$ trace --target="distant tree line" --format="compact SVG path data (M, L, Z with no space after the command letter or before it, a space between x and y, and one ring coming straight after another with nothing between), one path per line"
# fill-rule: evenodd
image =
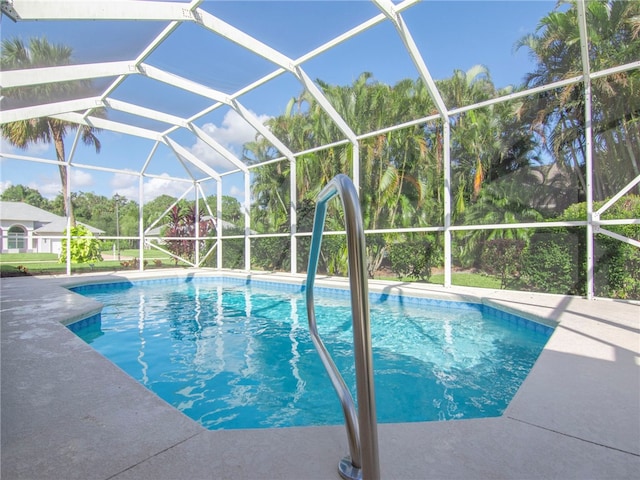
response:
M574 82L554 89L450 115L450 143L445 145L442 118L367 137L359 141L360 197L365 230L425 227L444 224L444 149L449 147L451 166L451 220L454 225L502 225L572 219L586 220L587 180L584 83ZM552 254L551 244L545 243L550 229L499 228L456 231L453 235L453 266L493 272L506 284L534 290L585 294L586 229L559 229L576 239L576 248L568 251L560 231L557 255L537 264L488 265L489 259L502 255L517 261L530 254ZM593 79L591 112L593 165L592 188L594 202L604 203L640 174L640 69L634 68ZM536 32L521 38L514 47L528 50L536 65L521 85L498 89L486 68L480 65L435 82L448 109L471 105L578 76L583 72L577 7L574 1L563 2L539 21ZM298 206L296 227L299 232L309 231L315 200L320 190L338 173L352 174L355 151L349 143L309 153L296 158L296 191L289 191L290 164L286 161L268 163L253 170L251 228L260 233L281 233L290 229L290 202L293 194ZM326 98L356 134L378 131L419 118L438 115L438 110L422 79L405 79L393 85L379 83L371 73L364 73L350 85L333 85L317 80ZM585 3L592 72L635 62L640 56L640 3L621 0L596 0ZM430 266L442 265L443 235L431 233L389 233L367 235L368 272L372 277L385 265L398 273L409 272L417 278L428 278ZM291 100L284 114L268 121L270 130L294 152L333 143L345 137L314 97L305 91ZM599 235L596 244L599 269L597 295L639 298L640 289L637 247ZM345 239L332 235L324 241L320 267L333 274L347 274ZM255 243L272 255L257 255L275 269L288 269L287 240L275 238ZM255 141L245 145L245 162L258 164L281 156L262 136ZM605 215L609 218L638 218L638 184ZM328 210L326 230L343 230L340 209ZM301 240L297 245L298 263L304 265L310 242ZM640 238L636 226L631 225L623 234L617 226L610 229L635 239Z
M106 236L116 236L117 232L123 237L137 237L139 233L139 204L135 202L117 194L110 198L90 192L73 192L71 197L76 220L104 231ZM50 200L42 196L40 192L36 189L19 184L10 186L0 194L0 199L6 201L23 202L61 216L65 216L65 208L62 194L58 194L54 199ZM143 205L143 225L147 227L157 220L177 199L168 195L162 195ZM225 221L235 224L242 219L240 202L235 198L230 196L222 196L222 216ZM178 207L186 213L196 202L183 199L178 203ZM120 244L121 248L136 248L139 244L133 240L122 240ZM157 225L162 226L168 225L172 220L170 211ZM210 206L215 215L216 196L209 196L206 201ZM199 207L202 216L207 216L207 211L203 200L201 198Z
M451 165L450 218L453 225L509 224L586 218L587 179L592 172L592 199L600 206L640 174L640 69L630 68L591 79L592 171L587 173L586 108L583 82L569 82L557 88L450 115L450 142L445 145L445 130L435 103L421 79L404 79L391 86L376 81L372 73L363 73L350 85L333 85L316 80L327 99L356 134L364 134L432 115L436 120L366 137L359 142L360 198L365 229L378 230L443 225L445 213L444 151L449 148ZM314 97L305 91L290 101L284 114L269 120L268 129L294 152L324 145L334 145L296 158L295 192L290 192L290 164L286 161L267 163L252 170L251 230L258 233L287 233L291 227L290 205L295 194L297 232L310 232L317 193L338 173L352 174L355 153L351 145L335 145L345 137ZM511 228L464 230L453 232L453 262L456 267L480 269L499 277L504 285L560 293L584 293L586 252L584 227L572 229L523 229ZM583 73L578 11L575 1L567 0L540 19L535 32L521 38L514 47L527 50L536 63L521 85L497 88L488 69L479 65L435 82L448 109L473 105L520 91L578 77ZM637 61L640 56L640 1L596 0L585 3L590 70L601 71ZM420 279L428 279L433 266L442 265L442 234L415 232L367 235L368 272L373 277L382 267ZM15 186L4 192L61 215L73 209L76 218L114 235L138 236L138 204L122 197L108 198L88 193L73 193L70 206L61 195L49 202L26 187ZM597 294L630 298L640 298L638 248L601 235L597 236ZM59 160L62 190L66 187L63 137L78 126L45 119L2 124L2 135L21 149L35 143L54 143ZM34 39L27 45L10 39L2 42L2 69L70 64L71 52ZM286 236L251 239L252 267L279 270L290 269L291 245ZM346 274L346 248L344 238L335 234L324 239L320 265L328 273ZM25 97L48 98L51 88L78 90L87 85L63 83L3 90L8 103ZM246 164L266 162L282 155L264 137L243 145ZM638 184L606 214L611 218L638 218ZM244 240L231 239L223 249L223 267L243 266ZM145 205L143 223L149 226L175 199L163 195ZM223 200L223 218L238 226L241 218L239 202L226 196ZM329 207L326 229L343 230L340 210ZM300 238L297 245L298 265L305 265L309 247L309 238ZM611 227L612 232L638 239L637 225ZM82 130L82 140L99 150L95 129ZM184 216L190 206L181 202L180 215ZM174 231L186 231L182 224L174 221ZM243 226L232 233L243 234Z

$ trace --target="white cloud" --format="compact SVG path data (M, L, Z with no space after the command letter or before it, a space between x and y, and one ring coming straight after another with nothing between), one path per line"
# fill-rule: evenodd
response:
M235 146L241 147L245 143L254 139L257 131L250 125L234 110L229 110L226 114L223 120L222 127L218 127L210 123L205 125L203 129L224 146L230 147ZM258 121L264 124L270 117L266 114L257 116ZM253 111L251 114L256 115Z
M184 182L178 182L169 178L169 175L165 174L161 176L167 178L153 178L144 183L144 203L148 202L163 194L178 198L188 189L190 185Z
M89 187L94 185L94 180L92 175L86 171L77 169L71 169L71 182L72 190L75 191L83 190L85 187Z
M55 198L58 194L62 193L62 186L60 178L56 173L48 176L42 176L38 179L29 183L28 186L39 191L42 196L49 199ZM71 187L73 192L84 191L90 191L86 188L94 185L94 180L91 174L82 170L73 169L71 172Z
M59 176L50 176L48 177L42 177L37 180L33 182L30 182L27 186L34 189L38 190L42 196L48 199L52 199L61 193L62 189L60 180Z
M191 188L191 183L187 182L176 181L167 173L163 173L157 177L151 178L145 177L144 184L144 194L143 203L146 203L162 195L168 195L177 198L181 197L187 189ZM118 194L136 202L139 202L139 182L137 174L133 175L122 173L115 173L112 178L109 185L111 189L110 195ZM193 195L187 195L188 200L193 200Z
M232 186L230 190L230 195L240 199L244 199L244 190L239 188L235 186Z
M5 181L1 181L0 179L0 193L2 193L8 188L12 186L14 184L9 180Z
M30 144L27 149L21 149L13 145L9 142L3 137L0 137L0 149L3 153L36 157L41 157L46 151L47 153L50 149L53 153L53 149L52 145L46 143L42 143Z
M206 133L237 157L241 159L242 153L242 148L245 143L254 140L257 132L253 127L249 124L234 110L229 110L224 116L221 127L208 122L202 128ZM227 170L233 167L230 163L205 143L198 139L194 145L189 149L194 155L211 166L223 170ZM267 115L260 115L256 117L262 124L271 118Z
M158 177L145 179L144 184L144 204L164 194L178 198L190 187L189 183L175 181L166 173ZM120 173L114 175L110 185L112 189L111 195L118 194L136 202L139 200L139 185L137 176Z
M138 176L124 173L115 173L110 182L111 192L112 196L116 194L127 197L130 200L138 202Z

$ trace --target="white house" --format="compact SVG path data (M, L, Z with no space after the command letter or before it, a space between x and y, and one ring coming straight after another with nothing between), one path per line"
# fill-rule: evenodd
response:
M28 204L20 202L14 202L0 201L0 252L5 253L54 253L59 254L61 250L61 238L67 226L67 219ZM96 236L106 232L82 223Z

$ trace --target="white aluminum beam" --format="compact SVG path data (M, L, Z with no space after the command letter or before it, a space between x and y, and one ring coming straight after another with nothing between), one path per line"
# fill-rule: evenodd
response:
M237 157L218 142L201 129L194 124L187 127L194 132L194 134L227 160L242 171L248 171L247 166L241 161Z
M71 112L96 108L101 106L100 97L89 97L80 99L33 106L6 110L2 110L0 118L0 124L14 122L36 118L44 117Z
M584 148L585 164L587 221L586 236L586 262L587 266L586 291L587 299L593 299L595 295L595 287L594 270L595 264L593 210L593 139L592 116L592 93L590 73L589 48L587 28L586 12L584 0L577 0L576 5L580 42L581 57L584 80L584 99L585 103L584 114L585 127L584 131L585 143Z
M592 72L590 75L592 79L594 79L622 72L636 69L640 68L640 60L632 62L626 64L620 65L602 70L596 72Z
M360 167L359 144L356 135L330 103L322 92L306 74L301 67L297 67L295 74L307 90L316 100L323 109L336 124L349 140L353 147L352 158L352 179L357 193L360 194Z
M60 162L57 160L41 158L28 156L18 155L10 153L4 152L0 150L0 158L14 159L16 160L32 162L39 163L54 165L60 165Z
M204 27L245 48L287 70L292 71L295 65L292 60L280 52L254 38L242 31L201 9L196 9L196 21Z
M137 171L129 170L123 170L119 168L112 168L73 162L72 165L77 169L84 169L104 172L121 174L133 176L138 176L142 175Z
M228 105L230 104L230 100L227 94L215 90L193 81L165 71L147 64L143 63L138 68L139 73L151 78L176 87Z
M67 156L66 162L70 164L72 164L73 157L75 153L78 143L81 137L81 130L82 129L78 128L75 133L74 140Z
M448 119L447 110L443 100L432 77L412 36L401 15L390 0L372 0L394 25L400 36L405 46L419 73L426 85L427 89L435 103L440 114L446 119Z
M595 233L603 234L610 237L638 248L640 248L640 241L630 238L600 227L599 225L594 228Z
M296 67L296 75L307 90L318 102L323 109L336 124L338 127L352 143L357 144L358 140L354 132L347 124L340 115L330 103L325 96L312 80L308 76L301 67Z
M134 63L130 61L114 62L72 65L15 70L0 71L0 87L5 88L21 87L41 84L72 81L138 73Z
M71 112L66 114L52 115L54 118L84 125L86 125L102 129L145 138L157 141L162 141L161 134L158 132L134 126L96 117L85 117L80 114Z
M198 181L196 186L201 197L204 201L204 204L209 215L213 218L217 218L217 213L215 216L208 202L207 201L207 196L204 191L202 187L202 182ZM220 182L216 182L216 192L217 190L217 186L218 186Z
M223 254L222 247L223 249L222 234L222 182L217 182L216 185L216 242L217 249L216 254L216 265L218 270L222 269L223 258Z
M131 103L113 99L105 99L104 104L108 107L116 110L159 121L185 128L188 128L188 122L184 119L180 117L144 107Z
M291 161L295 161L295 157L289 148L282 143L275 135L248 110L234 98L232 105L236 112L241 116L280 151L284 155Z
M193 14L187 4L176 2L113 0L14 0L13 6L18 16L17 20L79 20L83 19L92 20L160 20L193 21Z
M192 183L196 184L195 183L197 179L196 178L189 168L185 162L185 160L179 155L175 149L172 149L174 153L176 156L178 162L183 168L186 173L189 177Z
M145 259L144 258L145 243L144 220L144 179L141 174L138 179L138 228L139 250L139 264L141 271L144 270Z
M194 155L181 145L168 137L164 138L166 144L173 150L175 154L191 163L203 172L218 181L221 181L221 178L218 172L217 172L212 168Z
M594 214L594 219L599 221L599 218L603 213L623 196L637 184L640 183L640 175L638 175L624 187L615 195L611 198L597 210Z
M443 151L444 173L444 202L443 221L445 230L443 235L444 239L444 284L445 288L451 288L452 284L452 237L450 228L452 223L451 206L452 191L451 188L451 151L450 147L451 137L451 126L449 121L443 121Z
M323 53L340 44L381 23L385 20L385 15L381 13L346 32L333 38L324 44L296 59L295 65L299 65ZM400 12L418 3L423 0L406 0L396 6L396 11Z
M144 175L152 159L160 144L160 140L154 143L154 144L146 159L144 164L140 171L141 174Z

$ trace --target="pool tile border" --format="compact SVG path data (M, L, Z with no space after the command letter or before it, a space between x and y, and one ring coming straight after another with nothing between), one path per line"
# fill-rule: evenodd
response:
M20 388L3 388L3 400L18 399L11 404L3 401L2 473L16 478L88 478L120 480L167 480L179 478L188 470L192 477L256 478L256 471L266 478L300 478L300 457L309 461L304 470L309 479L337 478L335 461L348 450L343 427L315 427L255 432L205 431L132 381L78 339L62 325L98 312L100 304L64 288L89 283L159 277L155 272L58 277L9 279L2 283L3 382L15 379ZM382 478L533 478L553 478L636 479L640 461L638 446L638 303L510 291L405 284L370 280L369 291L396 291L439 298L460 299L480 303L558 327L503 417L447 423L379 424ZM269 273L231 271L231 275L261 279L274 277ZM303 284L302 275L275 275L275 280ZM344 279L319 278L317 285L344 285ZM162 275L192 275L189 271L175 269ZM68 354L67 346L85 350L78 356ZM109 373L108 390L97 373ZM119 398L136 400L114 409ZM65 387L51 392L51 386L66 383ZM79 458L78 439L86 455ZM40 308L38 316L27 305ZM65 354L58 355L62 341ZM464 458L450 453L465 452ZM42 404L51 401L54 409Z
M401 294L372 291L368 293L371 304L382 304L388 302L401 302L413 306L422 307L451 308L464 310L477 311L496 318L517 327L528 329L549 337L551 336L555 328L541 321L537 321L484 303L471 302L467 300L451 300ZM216 283L225 286L234 286L255 285L261 288L271 288L286 292L295 293L306 291L306 284L300 283L269 281L221 275L209 276L177 276L158 278L110 282L85 283L81 285L71 286L67 289L79 294L94 292L98 290L132 288L138 285L143 286L191 283L198 284L207 284ZM349 296L349 289L323 286L316 286L315 290L322 296L345 298ZM86 318L79 319L67 325L72 331L100 320L99 313Z

